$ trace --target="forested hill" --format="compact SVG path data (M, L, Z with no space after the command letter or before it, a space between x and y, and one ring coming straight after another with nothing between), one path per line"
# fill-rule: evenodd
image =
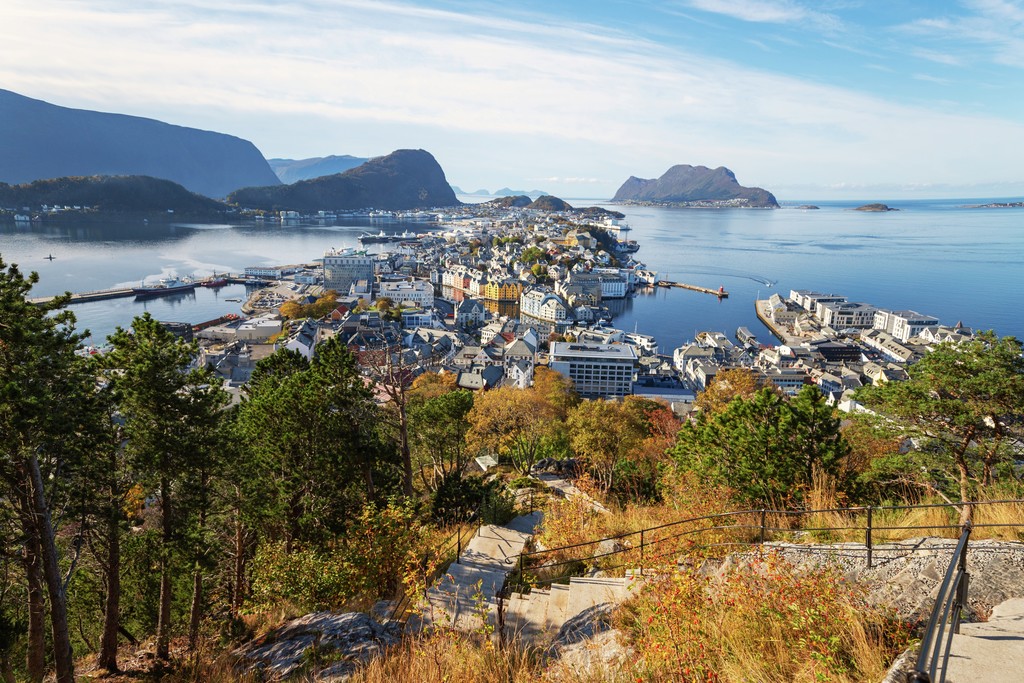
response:
M658 179L644 179L631 176L626 180L613 197L613 201L667 204L681 204L706 202L716 205L728 206L732 205L759 208L778 208L777 201L771 193L761 188L749 188L740 185L732 171L724 167L712 169L703 166L675 165Z
M22 183L51 178L94 175L143 175L171 180L194 192L219 199L239 187L276 184L280 182L258 149L249 141L225 134L178 126L147 118L62 107L0 89L0 182Z
M458 200L446 179L443 169L429 152L422 150L398 150L386 156L374 158L359 166L343 173L297 182L291 185L245 188L229 194L228 202L243 208L270 210L294 210L303 212L330 209L356 209L372 207L377 209L398 210L459 205Z
M0 207L21 210L24 206L36 211L42 206L74 206L106 212L143 213L172 211L177 214L186 214L194 216L213 216L224 212L227 207L220 202L192 192L171 181L144 176L89 176L85 177L64 177L17 185L0 184Z

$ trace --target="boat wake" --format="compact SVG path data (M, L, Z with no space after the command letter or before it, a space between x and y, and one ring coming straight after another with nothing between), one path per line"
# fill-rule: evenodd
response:
M711 275L729 277L750 280L768 287L774 287L779 281L773 280L763 275L747 273L723 268L717 269L692 270L688 269L685 272L690 273L704 275Z

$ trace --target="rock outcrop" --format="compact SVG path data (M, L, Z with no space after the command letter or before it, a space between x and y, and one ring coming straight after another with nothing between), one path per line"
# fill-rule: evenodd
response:
M399 644L401 636L396 627L380 624L364 613L352 612L348 613L316 612L295 619L257 640L242 646L231 653L237 658L239 671L260 675L271 680L281 680L297 674L304 668L310 676L309 681L344 681L358 666L384 654L387 648ZM317 659L331 663L321 667L316 666Z
M245 208L267 210L292 210L304 212L321 210L374 208L392 210L403 210L456 205L460 203L448 183L441 167L431 154L423 150L398 150L386 156L374 158L359 166L343 173L300 181L290 185L244 188L229 195L228 202Z
M675 165L658 179L644 179L632 177L626 180L613 197L613 201L688 206L703 208L743 207L748 208L778 208L778 203L771 193L761 188L741 187L732 171L724 167L712 169L703 166Z
M864 212L880 212L897 211L900 209L892 208L882 203L868 203L870 204L863 205L856 208L853 210Z
M230 135L173 125L147 118L62 107L0 89L0 182L19 184L37 180L73 176L112 175L139 175L170 180L204 196L219 198L240 187L277 184L278 180L258 149L250 142Z

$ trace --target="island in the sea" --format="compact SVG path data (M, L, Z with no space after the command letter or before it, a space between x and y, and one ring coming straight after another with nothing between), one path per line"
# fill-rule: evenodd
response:
M643 204L693 208L779 208L776 198L769 191L756 187L748 188L739 184L733 172L724 166L713 169L704 166L678 165L672 167L657 179L644 179L633 176L626 180L616 193L612 201L633 204Z
M854 210L864 212L880 212L899 211L899 209L890 207L882 203L870 203L855 208Z

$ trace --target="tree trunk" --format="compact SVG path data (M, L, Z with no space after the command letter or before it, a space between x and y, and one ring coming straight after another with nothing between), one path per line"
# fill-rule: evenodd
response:
M119 616L120 586L120 513L117 508L116 499L111 497L111 508L108 519L108 542L106 566L107 590L104 603L104 622L97 665L111 672L118 671L117 659L118 639L120 624Z
M162 540L160 560L160 590L157 632L156 657L166 661L169 657L169 648L172 592L170 558L172 538L172 524L171 520L172 510L170 490L170 480L166 477L161 477L161 496Z
M410 498L414 497L415 493L413 485L413 471L411 453L409 444L408 427L408 418L404 400L398 405L399 419L401 453L403 464L403 492L406 497Z
M23 558L27 581L28 607L26 670L27 680L33 683L40 683L46 674L45 609L38 540L34 531L27 531L27 536Z
M235 550L233 577L234 586L231 598L231 607L233 615L237 617L241 609L244 597L245 561L244 527L242 522L240 509L235 510L235 535L234 542Z
M72 649L70 643L66 600L52 523L44 492L42 478L37 457L33 453L26 461L31 488L31 499L33 507L33 514L40 544L43 574L49 599L53 655L57 683L74 683L74 666Z
M970 476L966 461L963 455L957 457L957 465L959 473L959 485L961 502L965 503L971 500L970 487ZM972 521L973 517L974 506L965 504L961 508L959 524L962 526Z
M201 569L197 563L194 569L193 578L193 593L190 611L189 629L188 638L188 646L190 651L194 651L198 645L199 632L202 614L203 594L203 579Z
M956 465L958 470L959 476L960 502L964 503L972 501L972 497L970 489L970 474L966 454L970 444L974 437L974 430L972 429L967 433L960 446L958 451L955 456ZM960 525L962 526L972 521L973 517L974 505L963 505L960 514Z
M5 683L17 683L9 657L5 655L0 660L0 673L4 682Z

